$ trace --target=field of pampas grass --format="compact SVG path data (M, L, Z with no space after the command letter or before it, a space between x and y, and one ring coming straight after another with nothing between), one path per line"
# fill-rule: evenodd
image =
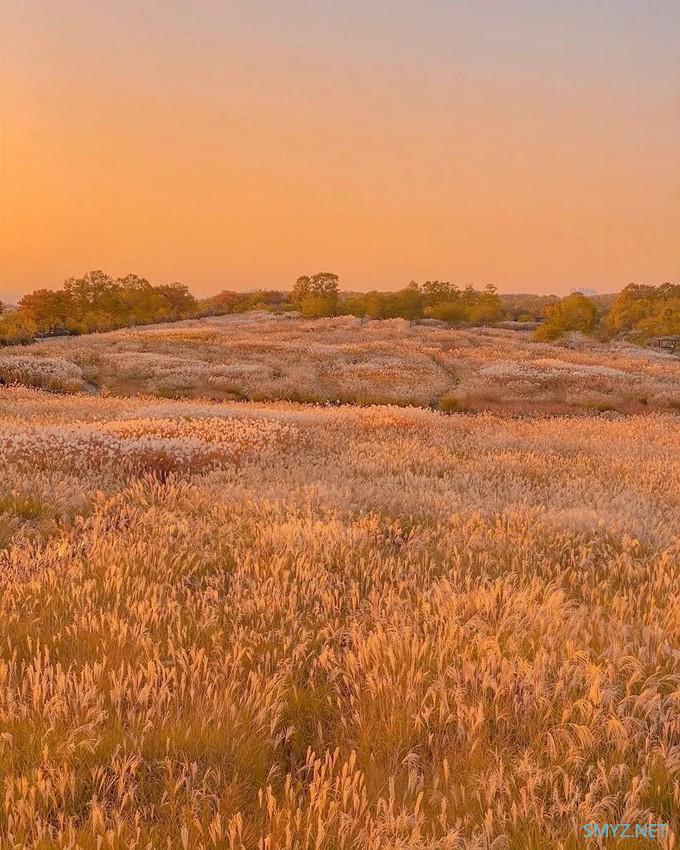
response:
M148 394L170 398L194 397L218 400L287 400L296 402L410 405L444 410L553 414L616 412L627 414L654 411L680 412L680 357L619 341L603 344L574 333L559 343L538 343L530 333L491 328L453 329L433 323L411 323L402 319L369 321L347 316L306 322L289 314L249 313L67 338L44 339L33 345L8 349L0 354L0 378L47 389L98 391L121 395Z
M584 823L669 823L667 834L658 843L606 840L593 846L677 848L680 803L680 417L671 414L513 418L493 412L453 415L411 406L321 407L284 402L231 402L53 394L33 387L0 388L0 846L25 850L163 848L245 850L569 850L585 847ZM40 344L53 383L60 368L72 387L74 362L108 376L112 357L133 357L126 340L148 339L151 350L169 329L119 334L120 350L109 352L96 338ZM622 354L613 371L639 367L640 380L677 386L678 368ZM489 347L505 353L478 367L507 375L510 343L491 334ZM595 354L563 349L582 382ZM24 374L39 375L38 365L22 363ZM412 381L413 393L436 390Z

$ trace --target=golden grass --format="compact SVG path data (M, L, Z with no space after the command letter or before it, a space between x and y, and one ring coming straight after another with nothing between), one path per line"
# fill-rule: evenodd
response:
M402 320L364 321L351 317L305 321L286 316L252 313L42 341L26 348L8 349L0 355L0 379L51 389L95 389L120 395L142 393L172 398L195 397L219 400L285 400L303 402L417 405L450 411L507 410L524 413L680 411L680 358L620 342L604 344L575 335L558 344L534 342L530 334L490 328L455 330Z
M228 848L232 850L373 850L583 848L582 824L592 821L669 821L674 831L662 846L673 847L680 808L680 418L668 415L517 420L490 414L450 415L414 408L316 408L286 403L256 404L52 395L27 388L0 388L0 612L0 848Z

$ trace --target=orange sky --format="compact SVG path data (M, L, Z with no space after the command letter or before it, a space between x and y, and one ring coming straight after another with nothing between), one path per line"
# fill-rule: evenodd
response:
M462 283L496 283L502 291L566 292L580 285L611 292L632 281L680 280L680 5L674 0L571 2L426 0L344 1L123 0L113 5L75 0L23 0L2 10L2 117L0 298L10 299L39 286L58 286L64 278L96 267L118 274L135 271L156 282L180 280L198 294L260 286L288 288L298 275L322 269L338 272L346 289L399 288L412 279L443 278Z

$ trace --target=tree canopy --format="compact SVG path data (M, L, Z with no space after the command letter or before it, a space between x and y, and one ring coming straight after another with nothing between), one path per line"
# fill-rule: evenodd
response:
M18 309L12 313L11 325L19 322L18 315L27 327L35 326L36 334L79 333L110 330L121 327L187 318L196 314L197 302L185 285L176 283L154 286L146 279L133 274L115 279L98 269L80 277L67 279L61 290L40 289L26 295L19 301ZM3 316L0 322L0 333L9 337L8 316Z
M646 285L630 284L621 291L606 317L604 321L605 328L612 334L627 333L643 338L661 335L680 335L680 284L664 283L657 287Z
M554 304L549 305L545 310L545 322L537 329L536 338L543 340L554 340L569 331L579 331L585 334L591 334L596 328L598 317L597 307L587 296L577 292L566 297Z
M310 276L302 276L297 279L291 294L291 300L305 318L316 318L333 315L336 311L339 297L339 276L329 272L320 272Z
M117 328L203 316L245 312L252 309L279 312L295 310L308 319L349 314L370 319L402 318L411 321L434 319L452 326L494 325L502 320L534 321L544 318L536 333L536 339L553 340L572 330L604 338L622 335L641 340L660 335L680 335L680 284L665 283L659 286L630 284L616 296L589 297L578 291L564 298L529 294L500 295L492 284L480 289L436 279L410 283L400 290L387 292L341 293L339 275L327 271L298 277L290 291L258 290L247 292L223 291L199 302L182 283L154 285L136 273L115 278L97 269L84 275L67 279L61 289L42 288L23 296L16 308L0 304L0 342L22 342L39 335L109 331Z

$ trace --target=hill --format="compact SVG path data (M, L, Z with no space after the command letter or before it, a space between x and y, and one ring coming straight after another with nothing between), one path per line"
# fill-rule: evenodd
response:
M453 329L434 321L414 323L401 319L368 321L350 317L304 320L288 315L255 312L79 336L44 339L32 345L12 347L0 352L0 376L8 383L15 381L45 388L131 395L138 393L171 398L193 397L216 400L283 400L322 403L417 405L450 411L508 411L521 414L674 411L680 410L680 358L620 341L604 343L574 333L555 343L537 343L529 333L489 328Z

